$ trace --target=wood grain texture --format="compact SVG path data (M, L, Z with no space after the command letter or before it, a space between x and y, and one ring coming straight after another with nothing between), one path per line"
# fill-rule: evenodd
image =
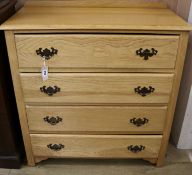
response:
M32 142L33 150L35 156L61 157L87 157L94 158L92 157L101 158L157 158L160 147L161 140L162 136L152 136L154 135L149 136L145 135L141 136L129 135L130 136L125 135L125 136L121 135L117 136L118 135L62 135L36 134L31 134L31 138ZM137 153L133 153L126 148L131 145L142 145L146 148L142 151ZM64 148L60 151L53 151L46 146L50 144L63 144Z
M51 50L51 46L52 47L58 50L58 54L54 56L48 61L46 62L50 69L55 68L73 68L71 69L80 68L106 68L152 68L174 68L177 52L179 36L146 35L123 35L121 34L117 35L113 34L103 35L84 34L72 35L68 34L64 35L51 35L16 35L16 44L18 56L19 66L21 68L38 68L40 72L43 63L42 59L44 59L35 53L40 48L47 48ZM136 51L141 48L150 50L153 48L159 52L155 55L146 60L138 55L136 55Z
M40 74L34 73L30 73L26 74L21 72L21 81L24 95L25 103L33 102L44 103L42 102L70 104L75 103L87 104L100 103L121 103L119 104L128 103L168 103L172 87L173 78L173 74L140 74L118 73L50 73L48 81L43 81ZM48 96L48 95L40 91L40 87L45 86L58 86L62 90L52 96ZM155 92L143 97L135 92L135 90L138 86L150 88L148 87L151 86L155 88Z
M149 31L155 30L182 31L191 30L192 27L170 10L168 9L139 8L68 8L56 7L48 8L50 7L24 7L24 8L2 25L0 29L9 30L39 30L43 29L46 30L50 29L63 30L71 30L69 29L78 30L110 30L151 30Z
M167 118L164 130L162 142L161 147L158 158L157 165L158 166L162 166L164 163L165 156L167 149L167 147L169 140L170 133L174 115L177 99L181 80L184 63L188 40L189 37L189 33L187 32L183 32L180 37L179 48L177 57L177 61L176 66L174 79L173 84L173 91L172 89L170 104L169 102L168 109Z
M40 30L15 30L13 31L15 35L18 34L29 34L27 35L36 34L117 34L115 35L122 34L136 34L141 35L139 34L148 35L179 35L183 32L181 31L169 31L165 30L165 31L160 30L150 31L146 30L142 30L142 32L139 30L126 30L116 29L115 31L112 29L104 30L94 29L88 30L90 29L72 29L64 30L54 29L55 30L46 29L42 30L44 31Z
M27 111L28 121L30 133L67 133L96 134L132 134L161 134L163 130L167 108L165 107L134 107L112 106L59 106L46 106L42 107L34 106L28 106ZM145 118L149 120L146 124L142 125L139 127L129 121L134 118L139 118L143 119ZM62 120L57 125L53 125L43 120L48 116L50 120L50 118L59 116Z
M10 53L12 69L12 74L16 90L18 107L20 108L20 117L29 164L34 166L34 157L36 162L40 161L49 157L86 157L109 158L144 158L159 166L163 164L169 138L181 76L188 36L188 32L192 27L168 9L162 7L152 8L138 8L120 8L123 1L126 6L125 0L116 1L112 0L98 1L89 1L91 8L86 7L88 1L84 0L78 1L80 8L73 7L76 0L71 1L65 0L69 7L59 7L59 1L55 1L58 7L40 7L28 5L3 25L1 29L12 30L16 33L18 60L14 43L15 39L12 31L7 33L8 47ZM63 51L54 59L63 58L63 62L52 63L51 71L48 81L43 82L39 71L41 62L34 57L35 47L52 47L53 39L57 43L62 42L59 46L62 50L67 50L68 58ZM127 57L137 59L129 49L134 50L136 46L143 47L143 43L153 48L152 43L160 50L159 56L165 62L155 62L148 67L138 63L131 64L127 62ZM143 115L143 112L150 117L151 121L155 123L151 125L150 134L154 134L158 128L158 135L143 135L147 131L130 129L120 122L127 120L135 114ZM55 125L61 128L51 131L50 126L41 125L41 115L55 115L55 111L59 113L68 124ZM145 97L135 94L134 89L139 86L154 87L155 92ZM45 86L58 86L62 91L50 97L40 91L40 87ZM128 145L144 145L146 149L136 154L127 150ZM48 148L47 144L63 144L65 148L60 151L54 151ZM177 5L170 1L170 5L174 10ZM115 67L119 72L115 73L109 72ZM28 121L30 127L35 127L30 131L31 141L29 135ZM91 72L83 73L77 71L85 69ZM92 72L99 68L102 73ZM130 36L134 37L129 47ZM81 50L83 45L86 45L86 50ZM88 60L93 57L94 64ZM160 34L152 39L151 35ZM28 73L35 70L39 73ZM99 132L106 135L95 135ZM130 1L133 6L136 1ZM127 135L134 133L142 135ZM102 8L98 6L102 1ZM153 74L154 69L159 72ZM65 69L71 73L64 73ZM99 56L103 59L100 63ZM26 112L29 117L27 121ZM69 38L65 37L70 33ZM25 71L25 74L18 71ZM146 37L150 38L146 42ZM25 110L25 105L29 105ZM116 117L119 113L118 121ZM149 127L150 123L144 127ZM121 61L117 60L119 56ZM75 69L76 73L72 73ZM97 37L103 35L98 39Z
M96 0L98 1L92 0L53 0L55 1L49 0L31 0L27 1L26 5L37 6L55 6L74 7L133 7L152 8L165 8L166 6L166 4L161 2L161 0L117 0Z
M33 166L35 165L34 159L31 146L31 141L30 139L28 125L26 115L25 107L22 89L20 81L19 73L18 68L17 56L16 51L15 44L14 35L12 31L7 31L5 32L7 45L8 51L9 59L11 70L12 77L14 88L16 99L17 105L20 121L24 143L27 157L28 165Z
M109 73L120 73L118 72L125 73L169 73L174 73L174 69L170 69L158 68L155 69L151 68L152 69L146 68L50 68L49 71L49 73L78 73L76 72L83 73L104 73L102 72ZM22 73L39 73L40 71L40 69L36 67L37 68L21 68L18 70Z
M18 0L18 6L22 6L25 2L25 5L35 5L48 6L53 5L53 3L59 6L63 5L64 6L85 6L95 6L95 5L103 7L117 7L115 6L124 7L145 7L150 8L148 7L155 8L165 8L165 4L170 8L175 11L179 10L178 9L178 4L181 4L183 1L183 4L187 4L185 3L192 0L133 0L117 0L119 1L111 0L98 0L100 1L88 0L53 0L28 0L26 4L25 1L27 0ZM164 2L164 4L163 3L161 2Z

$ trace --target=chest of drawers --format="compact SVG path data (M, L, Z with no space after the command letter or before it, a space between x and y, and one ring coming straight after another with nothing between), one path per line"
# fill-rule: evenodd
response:
M29 165L33 165L42 160L49 158L65 158L70 157L79 158L141 158L149 161L159 166L163 164L167 146L179 88L187 45L188 35L191 27L165 7L132 8L110 7L106 8L92 7L81 8L67 7L41 7L34 5L27 5L13 17L4 24L1 28L5 30L10 63L24 141ZM49 69L48 80L42 81L41 68L44 64L44 60Z

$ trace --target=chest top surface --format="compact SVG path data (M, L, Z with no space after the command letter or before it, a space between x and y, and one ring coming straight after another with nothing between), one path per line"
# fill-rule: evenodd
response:
M99 7L76 7L52 6L48 7L44 6L26 5L12 17L1 26L0 29L5 30L44 30L48 29L52 30L56 29L63 30L74 30L78 29L83 30L118 30L156 30L179 31L188 31L192 29L192 27L168 8L160 8L156 7L152 8L132 7L124 7L126 8L118 7L114 8L114 7L103 8Z

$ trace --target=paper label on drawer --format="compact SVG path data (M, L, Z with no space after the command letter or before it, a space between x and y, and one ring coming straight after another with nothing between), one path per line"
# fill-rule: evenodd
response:
M41 70L42 74L42 77L43 81L49 80L48 79L48 67L44 65Z

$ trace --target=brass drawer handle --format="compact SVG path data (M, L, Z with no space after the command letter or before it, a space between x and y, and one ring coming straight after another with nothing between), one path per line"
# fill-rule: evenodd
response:
M54 151L58 151L62 150L65 146L61 144L51 144L47 145L48 148Z
M53 94L57 94L55 93L60 92L60 88L56 86L53 87L49 86L50 87L42 86L44 87L40 87L40 91L47 94L49 96L53 96Z
M143 118L132 118L134 119L130 119L130 123L134 124L135 126L139 127L148 123L150 121L146 118L141 119Z
M143 97L144 97L154 92L155 90L156 89L151 86L147 87L149 88L145 87L137 86L139 87L135 88L135 93L137 93Z
M141 48L140 49L136 51L136 55L139 55L140 57L144 57L144 60L148 60L150 56L151 57L155 55L157 55L158 51L153 48L150 49L152 50L147 49L143 50L145 49Z
M44 49L44 50L41 48L40 47L37 51L36 49L36 54L47 60L51 59L52 57L58 53L58 50L53 48L52 46L51 49L51 50L47 48Z
M58 117L60 116L52 117L46 116L44 119L44 121L50 124L51 125L55 125L59 123L60 122L62 122L62 118Z
M145 148L145 146L141 145L134 145L136 146L131 145L129 147L128 145L128 150L134 153L138 153L144 150Z

